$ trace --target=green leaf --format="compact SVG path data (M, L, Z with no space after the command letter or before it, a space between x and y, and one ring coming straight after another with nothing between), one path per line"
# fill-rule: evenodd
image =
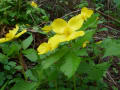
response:
M63 47L63 48L58 50L58 51L53 54L49 56L44 60L43 59L42 65L43 69L47 69L49 67L54 63L61 59L68 51L68 48L67 47Z
M93 37L94 33L95 35L95 30L90 30L86 31L84 36L83 36L82 40L86 41L86 40L90 41Z
M11 60L8 64L9 66L14 67L16 66L16 62L12 61Z
M118 40L107 39L105 40L104 40L102 45L105 50L104 56L102 57L113 56L120 56L120 42L118 42Z
M14 41L16 42L2 44L0 45L4 54L6 54L8 56L16 56L17 53L18 55L20 48L21 50L21 46L18 42Z
M23 49L27 49L31 44L33 40L33 36L31 34L28 38L23 41L22 42L22 47Z
M98 22L97 17L100 15L97 14L92 15L90 18L87 19L87 20L80 29L82 30L86 30L88 28L96 28L97 26L97 20Z
M87 50L83 48L84 49L77 48L79 49L74 49L74 53L78 56L88 56Z
M45 80L46 79L45 72L43 71L46 71L41 68L41 64L38 64L35 68L31 69L32 73L31 71L32 77L27 75L30 79L34 81L35 80L42 81L40 80Z
M33 81L37 81L36 77L34 76L31 70L27 70L25 73L28 78Z
M90 30L86 31L84 36L81 38L78 39L78 41L77 39L75 43L73 43L73 47L76 48L77 46L77 49L80 45L82 48L82 44L86 41L91 41L93 37L94 33L95 35L95 30Z
M15 69L18 70L22 70L23 67L21 66L16 66Z
M4 72L0 72L0 86L4 83L5 77L5 73Z
M0 54L0 63L7 64L8 62L8 57L5 55L1 53Z
M71 52L72 53L67 54L64 58L65 59L65 63L61 66L60 70L69 78L73 76L79 66L81 59L82 58L78 57Z
M84 81L87 80L89 81L92 80L90 81L94 80L98 80L98 81L102 79L110 65L110 63L109 62L105 62L100 64L95 64L93 60L89 58L84 58L81 62L79 66L78 72L82 77L83 75L83 79Z
M5 11L10 8L11 8L11 6L7 6L7 7L0 9L0 12Z
M86 59L81 61L81 62L79 66L78 73L80 74L89 73L89 72L93 66L94 64L93 65L93 61L90 60L90 63L88 59L88 61L89 62L86 61L87 59L83 58Z
M36 62L38 58L37 52L33 49L26 49L28 50L23 50L22 52L27 59L28 57L28 61L29 60L32 62Z
M101 28L98 32L104 31L108 31L108 28Z
M36 90L36 83L32 82L31 83L29 82L23 81L25 80L21 80L17 82L10 90Z
M92 67L89 72L88 75L88 79L94 80L98 80L102 79L104 75L107 71L107 70L110 65L108 62L103 62L105 63L98 64Z
M9 71L11 68L9 65L4 65L4 69Z

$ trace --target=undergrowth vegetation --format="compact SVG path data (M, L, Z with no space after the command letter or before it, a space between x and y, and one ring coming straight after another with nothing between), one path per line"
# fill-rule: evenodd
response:
M119 78L120 70L120 59L119 61L120 53L120 44L119 33L120 15L119 17L120 5L119 0L112 0L108 2L101 0L74 0L74 2L71 0L42 0L38 1L20 0L0 0L0 90L88 90L120 90L120 76Z

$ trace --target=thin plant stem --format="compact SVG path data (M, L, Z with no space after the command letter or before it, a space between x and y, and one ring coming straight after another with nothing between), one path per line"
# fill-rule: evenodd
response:
M23 62L24 62L21 52L20 51L19 55L18 59L19 57L19 62L22 67L22 74L23 74L26 81L27 81L27 78L25 73L24 66Z
M56 90L58 90L57 81L58 80L55 80L55 84Z
M5 81L7 82L2 86L0 90L5 90L6 86L7 86L9 81Z
M73 79L74 90L76 90L76 78L74 74Z

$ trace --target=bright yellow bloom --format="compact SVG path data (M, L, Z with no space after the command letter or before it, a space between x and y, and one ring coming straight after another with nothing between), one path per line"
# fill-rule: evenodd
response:
M72 40L76 38L84 35L84 31L76 31L80 29L82 25L84 20L80 17L78 16L74 16L76 17L72 17L68 22L68 23L64 20L59 18L54 20L52 24L51 25L53 30L57 35L61 35L61 37L63 40L64 41L68 41Z
M12 30L9 30L9 33L6 34L4 38L0 38L0 43L2 43L13 40L14 39L19 37L26 32L27 32L27 30L23 30L23 31L17 34L16 34L19 29L18 25L15 26L17 27Z
M53 50L57 48L62 39L60 41L60 37L57 35L55 35L49 39L47 44L46 42L41 44L40 45L37 49L38 53L39 54L43 54L48 53L48 52Z
M68 28L72 29L74 31L78 30L79 29L80 29L83 24L84 20L80 17L82 16L75 16L71 18L68 22L68 23L63 19L59 18L54 20L52 24L51 25L54 32L58 34L63 34L65 29Z
M80 16L85 20L87 20L87 18L90 18L93 13L93 10L89 9L85 7L84 6L81 10L81 12Z
M48 32L52 30L52 27L50 26L44 26L42 29L43 31Z
M81 11L81 14L78 15L73 17L67 22L63 19L59 18L54 20L50 26L45 26L41 29L44 30L46 32L48 32L52 30L56 33L55 35L48 40L48 43L43 43L39 46L37 50L38 52L38 54L44 54L48 52L49 51L51 51L57 48L59 44L59 43L72 40L81 36L84 36L85 32L83 31L79 31L79 30L82 26L84 22L84 20L85 20L90 17L93 13L93 11L89 9L85 8L84 7ZM89 43L89 41L87 41L83 43L83 48L86 47L87 43Z
M36 4L33 0L31 3L31 6L37 8L38 7L37 2Z
M38 54L43 54L48 53L48 52L53 50L57 48L59 44L59 38L56 36L51 37L48 41L48 43L44 42L46 43L39 44L41 45L37 48Z
M85 41L82 46L84 49L86 47L89 42L90 41Z

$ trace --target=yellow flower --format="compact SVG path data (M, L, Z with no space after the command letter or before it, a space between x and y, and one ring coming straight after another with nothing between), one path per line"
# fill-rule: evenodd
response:
M46 42L41 44L40 45L37 49L38 53L39 54L43 54L48 53L48 52L53 50L56 49L61 41L60 39L62 39L57 35L55 35L49 39L47 44Z
M52 30L52 27L50 26L44 26L42 29L43 31L48 32Z
M90 17L93 13L93 11L89 9L85 8L84 7L81 11L81 14L78 15L73 17L67 22L63 19L59 18L54 20L50 26L45 26L41 29L44 30L46 32L48 32L52 30L56 33L55 35L48 40L48 43L43 43L39 46L37 50L38 52L38 54L44 54L48 52L49 51L51 51L57 48L59 44L59 43L72 40L81 36L84 36L85 32L83 31L79 31L79 30L82 26L84 22L84 20L85 20ZM89 43L89 41L87 41L83 43L83 48L86 47L87 43Z
M26 32L27 32L27 30L23 30L23 31L17 34L16 34L19 29L18 25L15 26L17 27L12 30L9 30L9 33L6 34L4 38L0 38L0 43L2 43L13 40L14 39L19 37Z
M90 41L85 41L82 46L84 49L86 47L89 42Z
M36 4L33 0L31 3L31 6L37 8L38 7L37 2Z
M93 10L89 9L85 7L84 6L81 10L81 14L78 14L85 20L87 20L87 18L90 18L93 13Z
M51 26L53 30L57 35L62 35L60 37L64 39L63 41L68 41L72 40L76 38L84 35L84 31L76 31L80 29L84 21L81 17L82 16L74 16L76 17L72 17L68 22L68 23L64 20L59 18L54 20L52 24L51 25Z

